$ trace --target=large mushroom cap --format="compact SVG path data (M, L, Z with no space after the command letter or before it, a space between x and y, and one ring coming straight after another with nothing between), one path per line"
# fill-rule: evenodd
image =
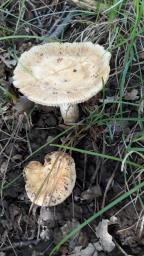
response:
M75 168L75 164L73 158L66 153L56 151L46 155L44 165L37 161L32 161L26 166L24 170L24 174L26 179L26 186L25 186L27 194L30 200L35 204L42 206L54 206L61 203L71 194L75 184L76 177Z
M39 104L53 106L58 106L61 104L74 104L83 102L95 95L103 88L103 83L106 83L108 78L110 69L109 64L111 54L98 44L93 44L90 42L85 43L49 43L32 47L29 51L23 53L20 58L17 66L14 72L14 85L26 96L31 100Z

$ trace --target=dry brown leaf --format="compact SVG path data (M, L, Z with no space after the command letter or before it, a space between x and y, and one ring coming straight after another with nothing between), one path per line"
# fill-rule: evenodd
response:
M133 89L129 92L126 91L125 96L124 95L125 100L133 100L131 101L136 100L139 98L138 94L138 90L137 89Z
M16 65L16 60L15 59L11 59L10 55L8 54L10 53L5 53L2 55L0 55L0 60L9 68L14 68L12 67Z
M95 256L99 255L97 253L97 251L94 244L90 243L89 243L87 247L83 249L82 250L82 246L79 246L75 247L75 249L73 253L69 255L72 256Z
M92 186L92 187L86 190L81 193L81 199L84 200L91 200L97 197L100 197L102 194L101 189L99 185L95 185L97 186Z
M103 251L108 252L110 252L114 249L115 245L113 241L112 242L112 237L108 232L108 224L109 220L105 219L104 219L100 222L99 222L98 226L96 228L96 235L99 239L99 243L101 246Z

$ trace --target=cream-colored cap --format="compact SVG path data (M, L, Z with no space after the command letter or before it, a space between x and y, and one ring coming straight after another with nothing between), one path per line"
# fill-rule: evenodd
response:
M42 105L53 106L59 106L62 104L75 104L83 102L95 95L103 88L103 84L108 80L110 69L109 63L111 54L100 45L89 42L83 42L81 43L49 43L32 47L29 51L24 52L21 56L17 65L14 71L14 85L30 100Z
M71 194L74 187L76 178L75 165L74 161L72 157L66 153L57 151L46 155L44 165L37 161L32 161L25 167L24 171L24 175L26 179L26 186L25 186L27 194L32 203L36 204L40 206L53 206L57 205L61 203Z
M96 8L96 1L94 0L72 0L72 2L73 2L79 6L83 8L85 8L91 10L95 10Z

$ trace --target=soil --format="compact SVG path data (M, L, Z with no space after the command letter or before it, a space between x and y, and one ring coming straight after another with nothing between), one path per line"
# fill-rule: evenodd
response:
M108 129L105 123L99 127L95 122L88 126L90 119L86 119L90 110L93 110L101 106L99 102L102 97L102 92L98 96L94 97L86 103L80 104L80 118L85 120L82 125L75 127L69 131L58 137L63 132L68 128L63 122L58 108L48 108L38 105L32 106L31 112L26 113L16 110L14 100L1 96L0 145L1 153L0 160L1 197L0 204L0 256L11 256L15 255L22 256L48 256L55 244L62 239L67 232L72 228L83 222L126 190L125 175L121 170L121 164L112 160L105 160L102 158L76 152L71 152L76 164L77 179L73 194L62 204L52 208L33 206L30 211L31 204L25 192L25 181L23 175L23 169L30 160L36 160L42 163L46 154L53 151L58 150L58 148L50 145L49 142L53 140L53 144L64 144L72 141L72 146L78 148L86 150L93 150L114 156L118 154L118 150L123 151L123 146L121 143L121 136L123 128L127 136L134 125L126 122L116 124L115 132L112 139L107 135ZM56 255L71 255L74 249L78 246L87 247L89 243L94 243L98 240L95 234L96 227L102 218L110 220L114 215L116 218L116 222L109 225L108 231L111 234L116 245L115 249L110 253L102 251L98 252L97 256L112 256L133 255L144 256L144 233L140 234L141 222L141 218L143 213L141 201L134 195L112 209L83 229L60 248ZM3 85L14 95L20 97L21 95L16 91L12 85L12 76L15 65L13 61L13 52L6 57L7 49L12 49L9 42L1 45L4 50L1 54L6 60L0 63L1 67L0 76ZM71 21L65 32L64 40L67 41L70 35L70 41L80 41L80 35L86 25L83 24L79 25L81 16L79 16ZM23 25L19 33L27 35L27 29L33 33L41 36L46 34L48 30L58 18L55 16L50 19L41 19L41 30L35 27L37 19L31 28ZM35 39L30 42L27 40L23 41L20 39L15 41L15 48L18 54L38 43ZM40 9L41 5L33 1L33 4L39 9L38 13L43 15L47 5L51 6L53 11L57 7L57 12L65 8L63 1L58 5L51 4L45 1L45 8ZM112 77L107 86L109 89L107 94L110 98L114 96L117 89L115 86L116 77ZM131 167L127 172L126 176L129 181L130 186L134 184L135 174L131 176L132 171ZM14 18L11 16L4 19L8 27L12 27L15 22ZM35 17L33 12L28 12L31 5L27 7L25 14L27 19L31 19ZM108 116L115 112L114 106L110 104L107 109L106 115ZM17 0L15 6L8 6L9 10L17 10L18 7ZM111 180L105 198L104 195L107 184ZM132 106L127 111L134 114L134 110ZM73 5L64 4L69 8L74 8ZM100 44L106 40L102 37ZM111 66L115 65L112 60ZM115 126L112 122L110 125ZM78 34L76 37L76 30Z

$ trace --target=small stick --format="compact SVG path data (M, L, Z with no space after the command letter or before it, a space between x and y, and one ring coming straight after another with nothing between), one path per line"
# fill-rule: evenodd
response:
M65 29L70 22L73 16L74 16L70 11L67 16L63 19L62 23L58 26L57 27L54 32L50 35L50 38L56 38L60 36L61 34Z
M46 39L46 37L45 40L43 42L44 44L47 40L47 39L50 40L48 39L53 39L58 38L61 34L66 28L72 19L75 14L72 9L70 12L69 11L65 18L62 17L64 17L64 15L67 11L67 9L65 9L65 10L61 16L54 24L47 35L45 36L49 38ZM58 22L59 24L61 18L62 18L64 19L62 20L61 24L58 25Z
M125 252L127 251L123 251L125 250L119 245L115 239L114 240L113 238L114 242L121 253L125 256L132 256L134 255L130 255Z
M37 20L40 27L42 26L42 25L37 12L35 9L36 9L34 4L30 1L28 1L28 4L34 9L30 11L33 11L35 15L36 18L37 16Z
M67 7L63 12L59 18L59 20L58 18L50 29L47 35L50 36L51 36L51 35L54 31L58 25L58 23L59 23L61 19L63 19L67 10Z
M17 242L13 243L9 246L8 246L1 248L0 247L0 251L6 251L11 250L15 248L19 248L24 247L31 245L36 245L41 241L39 240L35 239L37 240L30 240Z

